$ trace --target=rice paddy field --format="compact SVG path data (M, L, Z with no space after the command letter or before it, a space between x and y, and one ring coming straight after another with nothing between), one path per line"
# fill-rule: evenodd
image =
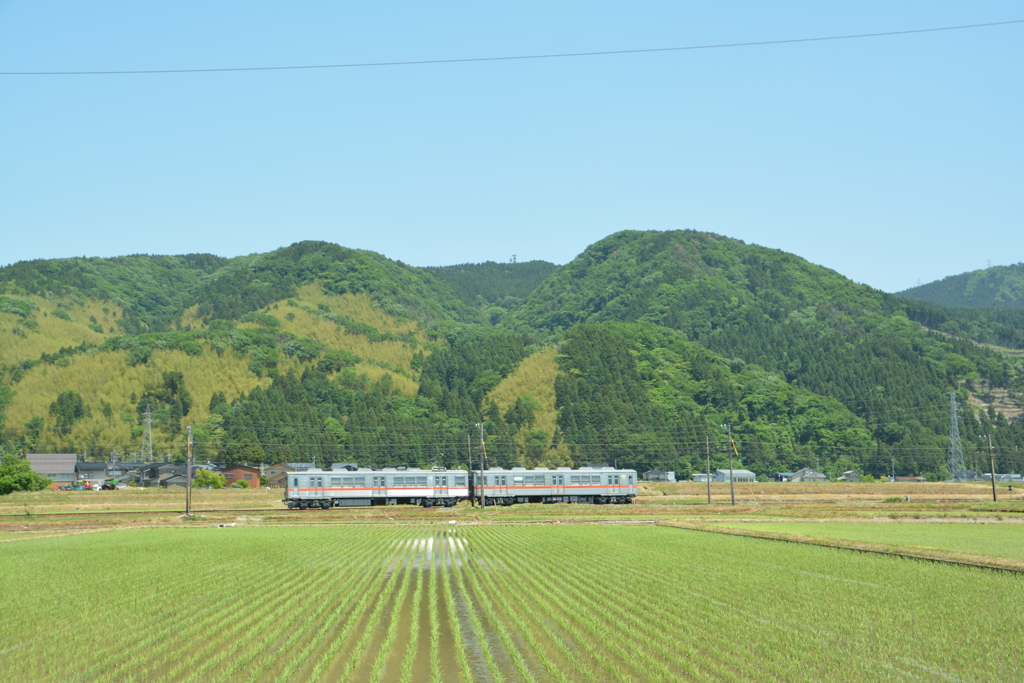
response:
M796 534L813 538L846 540L882 544L907 548L915 548L994 557L1024 559L1024 524L948 524L920 523L912 521L884 523L732 522L722 523L726 527L777 533Z
M116 530L0 544L0 581L4 611L0 626L0 679L15 681L557 681L1009 681L1024 676L1024 578L1021 574L650 525L614 524L454 524L436 523L329 526L184 527Z

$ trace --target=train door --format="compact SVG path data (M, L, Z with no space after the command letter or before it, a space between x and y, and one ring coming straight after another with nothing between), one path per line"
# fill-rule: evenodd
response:
M386 498L387 493L386 486L386 477L382 475L372 477L372 485L371 496L377 498Z
M312 478L313 498L320 499L325 497L323 482L323 476L316 476Z
M488 479L487 484L488 490L486 495L490 496L502 497L508 495L507 484L508 486L507 475L487 475Z
M561 474L556 474L552 476L552 485L555 494L560 495L565 493L565 475Z
M448 497L448 475L434 475L434 497L444 499Z

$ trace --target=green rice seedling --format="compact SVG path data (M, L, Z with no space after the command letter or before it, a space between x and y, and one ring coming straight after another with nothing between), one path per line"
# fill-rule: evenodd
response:
M602 613L616 602L615 596L610 596L606 604L597 604L582 598L575 581L567 581L565 585L560 584L556 574L547 581L539 580L540 585L558 585L561 592L567 592L573 596L573 609L578 618L574 620L589 632L589 637L580 635L576 629L578 639L592 657L599 661L604 669L619 680L629 681L631 678L624 668L630 667L639 675L644 675L644 671L637 668L635 649L644 647L639 643L631 643L632 650L625 648L622 644L625 640L618 630L618 624L610 624L599 617ZM532 563L533 568L539 577L555 570L553 566L545 563ZM607 653L613 654L618 661L612 661L607 657ZM532 547L531 555L538 550Z
M398 630L400 610L411 582L408 578L411 568L403 572L399 587L392 603L392 609L385 638L380 647L369 676L370 680L375 682L380 680L385 675L385 665L390 655L390 651Z
M590 607L606 605L605 616L613 621L628 624L634 640L643 644L637 646L642 653L646 649L657 651L663 662L677 661L681 657L687 657L683 662L683 669L691 668L685 665L689 658L699 659L705 667L719 675L726 676L733 665L726 665L716 660L714 653L699 653L686 647L687 639L678 637L679 629L660 626L666 620L676 627L680 625L679 620L673 620L669 615L674 613L664 609L665 593L669 588L664 587L648 590L641 588L636 592L631 609L627 609L611 596L603 594L600 589L589 585L581 585L573 588L588 596ZM555 580L566 580L574 575L574 568L570 565L556 568L564 574ZM656 668L663 666L649 651L643 660ZM735 622L730 618L726 623L732 632L745 627L745 622ZM666 612L666 618L653 620L640 618L641 612L647 616ZM611 572L618 570L628 574L628 566L608 566ZM651 596L658 596L661 605L654 601ZM611 557L610 564L618 564Z
M442 593L449 619L449 626L453 639L453 645L462 681L472 681L472 672L468 659L462 629L458 618L452 585L451 573L456 571L457 560L461 562L457 552L453 547L455 543L451 540L446 549L446 553L449 560L449 568L443 570L441 575L442 583Z
M312 620L305 610L292 607L295 602L291 601L288 606L279 610L280 614L269 617L265 621L276 625L270 632L265 632L260 642L235 657L230 665L217 680L227 680L237 672L242 670L261 653L265 652L281 639L283 633L287 633L294 637L302 633L311 626ZM339 565L325 568L323 582L309 582L302 584L302 591L294 590L296 600L306 601L310 595L317 593L322 585L326 585L330 591L337 591L337 577L349 575L362 577L342 592L346 597L346 603L350 601L353 593L358 591L371 578L369 573L356 571L361 559L376 543L376 538L364 534L357 542L347 548Z
M544 648L539 645L533 634L535 623L516 608L523 606L515 601L505 601L505 613L509 615L517 628L517 633L537 656L552 678L560 683L568 683L568 678L547 655ZM495 579L493 574L504 574L501 572L480 572L479 574L491 597L506 595L515 595L519 592L517 588L507 583L504 576Z
M394 577L394 571L390 576L383 571L374 572L371 567L381 565L382 560L381 556L373 556L368 562L366 571L362 572L366 579L373 578L373 582L367 587L358 587L352 590L352 597L357 598L357 602L349 608L349 616L330 643L326 647L314 666L309 679L316 682L323 676L338 651L347 640L352 630L360 620L367 604L371 598L379 595L384 585ZM399 565L405 561L408 550L405 546L409 531L392 540L390 547L400 553L396 557ZM375 539L382 544L387 538L381 533L375 533Z
M504 644L508 655L519 673L520 679L526 681L536 681L520 651L514 642L509 631L504 624L504 621L494 608L492 596L487 595L480 584L477 574L480 570L475 568L467 573L467 577L478 599L476 603L482 606L484 614L487 616L492 628L496 631Z
M144 676L146 671L156 667L155 662L180 641L190 639L201 633L211 631L216 632L226 623L230 623L237 619L236 599L229 594L222 596L205 611L200 610L196 616L186 621L174 618L165 618L161 629L148 630L145 637L132 645L115 651L110 649L110 658L96 667L101 672L96 675L98 680L115 680L127 671ZM142 671L138 671L140 658L135 655L144 651L149 655L145 660L146 664ZM182 629L182 621L187 625Z
M258 633L259 629L247 628L248 623L259 623L266 615L252 610L239 614L237 607L237 599L228 594L229 603L224 615L227 626L205 622L191 622L189 629L174 636L168 635L165 642L173 642L189 651L188 641L195 637L189 634L217 633L216 637L206 639L206 646L199 651L199 664L192 669L190 680L209 681L213 670L230 655L237 653L242 644L248 641L248 636ZM296 571L290 562L279 566L284 582L277 581L273 574L265 575L261 579L277 584L278 590L264 606L271 608L296 596L306 596L305 592L295 590L304 586L316 585L319 577L328 577L331 573L325 568L316 574L306 576ZM152 658L152 670L158 670L161 665L158 659ZM243 628L247 629L242 637L234 637Z
M297 638L306 633L321 619L331 605L331 596L336 592L335 571L326 571L302 581L295 587L288 588L282 595L291 596L270 612L259 612L257 623L277 624L277 628L263 638L260 642L274 642L287 626L293 638ZM237 627L228 631L215 641L216 653L206 657L202 665L194 670L188 680L201 681L226 680L236 672L241 670L261 650L252 645L252 641L262 632L250 622L240 622ZM226 670L218 676L212 673L222 662L229 662ZM244 636L236 635L241 630ZM221 645L226 641L229 645Z
M413 593L410 620L410 632L406 652L401 664L400 683L408 683L412 675L412 668L417 652L418 647L420 607L426 573L421 571L416 579L416 587Z
M437 589L438 579L432 561L428 577L428 591L430 638L430 659L431 683L441 683L440 660L440 623L438 611L438 593Z
M490 674L495 683L502 683L505 679L494 659L493 654L487 640L484 627L477 610L469 608L468 613L474 631L474 635L479 646ZM470 561L466 559L461 568L453 567L453 573L456 578L456 584L465 604L471 604L471 599L466 584L467 580L465 574Z
M393 592L395 586L410 563L408 561L408 555L399 555L402 561L400 565L386 580L377 598L373 612L369 616L367 624L376 623L380 616L387 601L386 597ZM370 628L365 628L362 636L353 649L352 655L350 656L338 678L340 680L347 680L353 670L363 657L366 645L373 633ZM276 683L284 683L289 679L282 675ZM411 547L404 550L409 553Z
M323 653L314 666L309 678L312 681L319 681L327 670L328 665L332 662L337 652L348 639L354 627L360 622L367 604L371 598L379 595L388 579L382 572L373 576L373 584L364 590L353 591L353 597L358 599L348 612L349 616L330 643L325 647ZM351 665L355 667L355 661Z

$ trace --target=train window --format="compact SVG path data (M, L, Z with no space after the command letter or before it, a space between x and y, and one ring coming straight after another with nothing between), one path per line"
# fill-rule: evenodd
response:
M298 487L298 478L296 477L295 476L292 480L292 486L294 487Z
M427 487L427 476L421 476L416 478L415 485L421 487Z
M513 482L514 484L518 483L520 484L524 483L524 477L522 476L513 476Z
M570 484L574 485L578 485L580 482L580 476L576 475L570 475Z
M352 486L353 484L353 477L349 476L345 477L343 477L342 485L346 486Z
M466 477L462 476L458 476L460 477L455 477L455 486L458 487L467 486Z
M633 483L633 476L631 475L628 476L628 481L629 485L632 485Z
M365 486L365 477L361 476L359 477L354 477L353 480L353 484L354 486L358 486L360 487Z
M341 485L341 478L339 477L332 477L331 480L331 486L333 487L337 487Z

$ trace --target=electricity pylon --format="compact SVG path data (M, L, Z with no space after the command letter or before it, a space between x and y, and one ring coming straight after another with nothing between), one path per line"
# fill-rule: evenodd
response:
M956 399L956 393L950 392L950 438L947 453L947 467L953 481L967 481L968 477L964 460L963 450L959 432L959 422L958 418L959 410Z

